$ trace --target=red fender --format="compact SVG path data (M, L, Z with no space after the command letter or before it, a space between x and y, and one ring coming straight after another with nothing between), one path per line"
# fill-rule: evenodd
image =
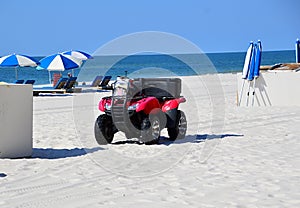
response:
M99 103L98 105L98 109L103 112L106 110L105 107L106 104L111 104L111 99L108 99L102 98Z
M183 97L182 97L175 99L166 101L162 107L162 111L165 112L169 111L170 110L178 108L179 104L182 103L186 102L186 99Z
M144 111L146 115L147 114L150 114L151 111L156 108L160 108L160 105L158 100L154 97L146 97L148 98L144 98L136 103L138 103L137 109L136 107L136 112Z

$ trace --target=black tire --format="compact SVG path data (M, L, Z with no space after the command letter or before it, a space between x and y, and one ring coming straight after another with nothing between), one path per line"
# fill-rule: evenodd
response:
M94 132L96 140L99 145L104 145L109 144L112 142L114 135L114 126L111 117L105 114L101 114L103 115L98 116L94 126Z
M158 115L150 115L149 118L147 118L143 119L141 127L141 139L144 143L149 145L152 144L157 144L159 140L161 129L161 123Z
M175 141L177 139L181 139L185 138L186 133L187 129L187 122L185 114L181 111L179 110L177 111L176 126L174 128L170 128L166 129L168 130L169 139L173 141Z

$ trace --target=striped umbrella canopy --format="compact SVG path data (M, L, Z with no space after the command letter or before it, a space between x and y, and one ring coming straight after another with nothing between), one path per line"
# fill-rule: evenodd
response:
M80 67L82 63L82 60L76 58L66 54L62 54L58 53L60 54L56 54L48 56L40 60L40 65L36 68L39 69L46 69L49 71L63 71Z
M93 57L89 54L82 51L76 50L71 50L69 51L63 52L63 54L69 55L78 59L83 60L92 59Z
M4 56L0 58L0 66L3 67L15 67L16 75L16 79L18 79L17 67L35 67L38 65L38 61L37 61L33 58L29 56L25 55L17 54L9 54L11 55Z

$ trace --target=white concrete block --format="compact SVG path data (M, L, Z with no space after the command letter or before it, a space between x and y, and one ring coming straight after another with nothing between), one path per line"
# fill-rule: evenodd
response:
M33 98L32 85L18 85L10 84L8 85L0 85L0 158L13 158L26 157L31 156L32 152L33 141L32 137L33 125Z

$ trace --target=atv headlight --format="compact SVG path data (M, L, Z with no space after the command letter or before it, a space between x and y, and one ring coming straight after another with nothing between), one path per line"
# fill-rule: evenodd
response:
M137 102L136 104L130 106L129 105L128 110L132 111L130 110L136 110L136 108L137 108L139 104Z
M111 105L107 103L105 105L105 109L107 110L111 110Z

